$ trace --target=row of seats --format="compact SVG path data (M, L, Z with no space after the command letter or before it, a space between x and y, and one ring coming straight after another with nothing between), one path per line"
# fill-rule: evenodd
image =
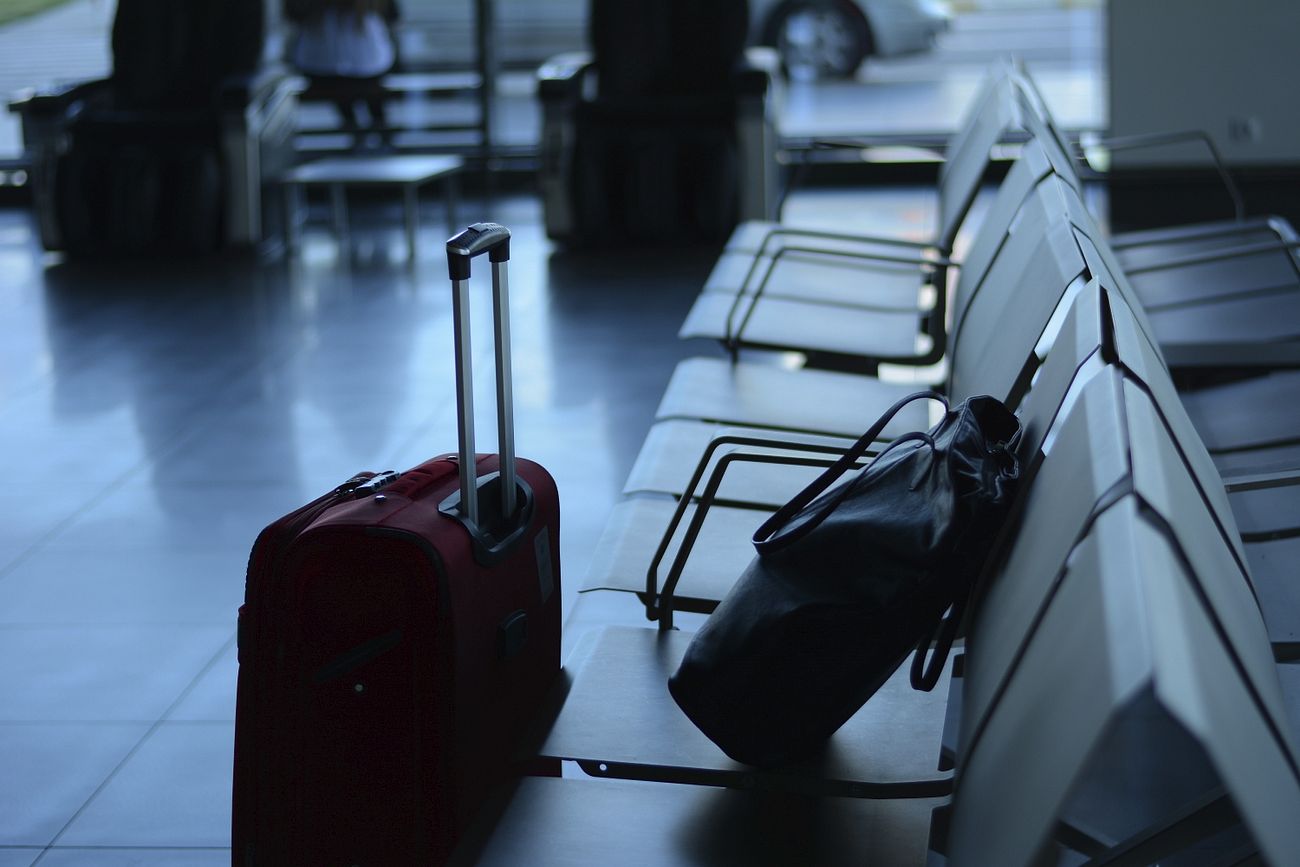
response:
M601 542L575 612L619 596L645 620L591 629L570 655L552 716L538 730L537 753L576 763L586 776L525 779L485 815L459 855L468 864L805 864L975 865L1292 863L1300 834L1300 594L1287 557L1299 525L1292 394L1283 312L1300 312L1290 226L1278 220L1200 226L1119 238L1105 236L1085 205L1078 171L1030 79L1014 65L997 66L952 145L939 185L941 231L928 242L903 242L749 222L735 232L682 331L721 340L733 358L691 358L679 366ZM751 531L913 385L879 375L882 362L934 364L944 371L934 387L953 401L990 393L1015 410L1025 428L1019 447L1025 476L1013 515L981 579L961 643L934 692L914 692L902 670L832 738L822 756L777 770L758 770L729 760L675 707L666 685L700 619L709 614L751 558ZM969 216L994 146L1013 136L1021 149L980 220ZM914 403L883 433L881 443L933 420ZM750 350L798 350L808 363L793 369ZM1290 280L1258 285L1259 268L1290 263Z

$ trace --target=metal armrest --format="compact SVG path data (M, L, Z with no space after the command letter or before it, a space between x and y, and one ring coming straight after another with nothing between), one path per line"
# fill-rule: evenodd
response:
M1244 220L1245 216L1244 200L1210 135L1205 130L1187 130L1145 134L1141 134L1091 140L1092 144L1083 146L1085 163L1091 164L1087 159L1086 152L1088 147L1095 146L1111 150L1128 150L1194 141L1202 142L1206 147L1217 171L1233 204L1235 219L1239 221Z
M945 144L937 144L933 137L919 137L913 138L885 135L872 136L834 137L817 137L811 140L811 146L815 149L856 151L865 152L876 148L885 149L897 149L901 148L916 152L913 160L918 162L927 159L931 162L942 163L945 159ZM1008 134L1007 142L1019 141L1019 137Z
M1300 368L1300 343L1286 342L1232 343L1199 343L1173 344L1160 348L1169 369L1190 369L1211 368L1215 369L1260 368L1272 370Z
M8 103L9 111L23 115L24 119L50 119L66 113L79 102L106 91L111 83L111 79L97 79L62 86L42 91L31 89L20 91L17 97Z
M1275 251L1293 251L1300 247L1300 241L1279 241L1261 242L1234 247L1192 254L1143 266L1126 268L1125 272L1130 275L1245 257ZM1292 265L1300 273L1293 256Z
M746 275L734 298L726 320L724 331L724 344L734 356L739 348L743 332L751 318L780 260L790 253L800 253L831 257L899 264L907 264L933 268L934 272L930 276L933 283L944 283L948 268L961 266L958 262L945 256L909 256L859 251L839 251L797 246L784 246L766 259L767 265L759 284L752 293L746 291L764 258L762 252L756 254ZM744 315L737 327L735 320L742 301L746 298L751 299ZM893 312L898 308L880 307L875 309ZM938 291L943 292L945 287L939 286ZM869 305L861 305L868 309L874 309Z
M1261 473L1247 473L1223 478L1225 491L1230 494L1242 492L1300 485L1300 469Z
M766 251L768 242L773 238L783 236L802 237L880 245L922 250L929 249L941 249L931 241L915 241L903 238L875 236L777 225L765 230L758 252L760 256Z
M1169 230L1158 229L1124 233L1119 236L1109 238L1110 246L1116 251L1162 243L1157 234L1164 230L1175 232L1174 241L1194 241L1252 234L1260 230L1260 224L1247 219L1246 221L1220 221L1179 226ZM1263 218L1265 227L1283 241L1296 240L1292 228L1285 218L1273 217ZM1156 238L1143 237L1149 232L1156 233Z
M708 511L714 503L727 470L733 463L755 463L826 468L834 465L834 460L788 455L766 455L750 452L732 452L722 456L714 467L679 549L664 581L662 595L659 589L658 570L703 477L710 460L723 445L733 445L786 449L807 454L818 454L840 457L847 449L834 446L762 437L723 435L713 439L702 455L690 482L683 493L646 572L646 604L647 618L652 621L659 620L661 630L673 629L673 595Z

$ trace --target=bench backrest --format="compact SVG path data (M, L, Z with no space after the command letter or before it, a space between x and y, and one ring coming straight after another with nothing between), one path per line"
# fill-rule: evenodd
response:
M1060 195L1059 182L1049 176L1035 185L1017 212L982 278L963 272L954 301L954 325L949 334L948 355L951 365L948 394L957 401L974 394L990 394L1003 399L1011 396L1068 290L1086 271L1086 265L1067 223L1049 204Z
M1138 497L1129 494L1100 511L1060 572L1046 577L1053 589L976 743L963 755L949 840L949 862L955 864L1080 863L1088 857L1124 853L1126 842L1143 841L1155 848L1107 863L1147 865L1194 844L1210 863L1254 842L1269 863L1288 863L1300 842L1300 785L1283 743L1239 673L1188 573L1184 553L1141 513ZM1245 828L1214 836L1239 818Z
M1073 148L1068 138L1056 122L1037 84L1022 65L1015 65L1008 75L1020 112L1019 119L1029 134L1043 142L1057 166L1058 171L1077 189L1082 190L1082 183L1078 173L1078 166L1072 156Z
M964 682L960 755L967 754L997 702L1004 681L1012 670L1052 590L1052 581L1066 565L1071 552L1086 532L1099 504L1125 484L1129 472L1127 444L1120 411L1121 381L1117 370L1104 364L1071 382L1069 404L1061 409L1042 442L1047 450L1038 455L1023 454L1022 488L1009 537L989 569L970 624Z
M1241 820L1244 836L1272 860L1284 858L1300 840L1294 816L1300 807L1300 762L1290 736L1268 641L1222 488L1178 400L1168 373L1122 293L1105 285L1111 278L1097 250L1085 285L1075 297L1021 405L1026 481L1014 523L970 621L963 692L958 784L949 855L953 863L1027 864L1051 848L1092 856L1135 836L1172 852L1204 835L1200 806ZM1189 837L1168 830L1180 815L1191 816Z
M938 182L939 207L937 243L941 251L950 252L960 229L973 204L993 156L994 149L1006 136L1009 131L1019 127L1018 107L1009 67L1000 63L991 70L976 95L957 133L949 143L946 160L940 167Z
M968 246L961 254L961 264L954 301L959 304L983 278L1005 240L1007 232L1038 183L1054 171L1053 163L1038 143L1032 140L1023 146L1017 158L1013 161Z
M1117 292L1113 291L1108 295L1116 361L1125 369L1126 375L1148 393L1162 422L1168 428L1174 446L1189 470L1200 497L1210 509L1222 537L1230 547L1241 570L1248 573L1247 560L1239 531L1220 474L1191 420L1155 344L1150 339L1133 309Z

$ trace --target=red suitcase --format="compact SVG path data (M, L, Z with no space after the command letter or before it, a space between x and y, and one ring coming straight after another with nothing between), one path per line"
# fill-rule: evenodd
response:
M235 742L232 863L238 865L402 865L442 863L489 788L516 772L521 737L560 669L559 513L556 486L542 466L513 456L506 264L510 232L497 224L476 224L447 243L454 293L459 450L402 473L360 474L339 488L265 528L253 547L239 623L239 674ZM466 472L474 451L468 310L470 260L488 251L493 273L500 456L477 456L474 473Z

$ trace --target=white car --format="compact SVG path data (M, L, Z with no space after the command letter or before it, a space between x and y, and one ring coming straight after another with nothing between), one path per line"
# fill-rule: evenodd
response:
M951 13L943 0L749 0L753 28L753 41L778 48L787 74L796 79L851 76L868 55L889 56L925 50L932 46L937 35L948 27Z
M950 14L944 0L750 0L751 43L778 47L787 72L797 78L852 75L867 55L887 56L929 48L936 34L947 27ZM585 48L588 0L493 0L496 22L496 46L499 63L514 67L539 64L553 54ZM473 19L474 0L399 0L403 18L398 31L401 59L407 67L462 66L472 62L474 40Z

